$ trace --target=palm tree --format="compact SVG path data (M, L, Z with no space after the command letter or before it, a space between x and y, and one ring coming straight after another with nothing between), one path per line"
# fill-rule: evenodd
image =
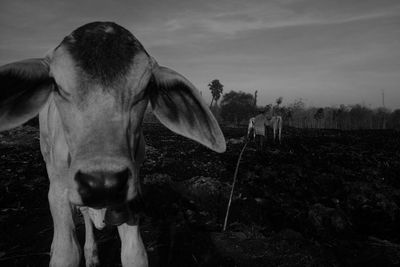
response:
M211 108L214 101L214 99L216 103L217 102L221 96L223 91L223 86L219 81L218 79L213 79L208 85L208 86L210 90L212 95L212 99L210 104L210 108Z

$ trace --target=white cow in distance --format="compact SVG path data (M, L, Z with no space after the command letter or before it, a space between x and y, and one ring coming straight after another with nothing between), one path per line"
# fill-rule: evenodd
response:
M129 31L113 22L93 22L78 28L69 35L46 57L15 62L0 67L0 132L22 124L39 113L41 151L45 161L50 182L48 197L54 224L54 233L51 249L50 266L79 266L82 254L76 235L74 221L74 209L79 206L82 211L86 230L84 250L86 266L99 266L97 245L93 233L93 221L98 228L104 227L103 223L117 225L121 243L121 261L123 266L147 266L148 262L135 214L130 205L140 194L139 168L144 159L145 144L141 126L146 106L150 103L156 118L171 130L196 141L217 152L224 152L226 148L225 139L216 120L194 86L184 77L171 69L160 66L146 51L141 44Z
M267 119L266 122L267 120L266 124L272 128L273 132L273 140L275 143L276 137L277 132L278 134L278 138L279 142L281 142L282 122L282 117L280 116L272 116L270 120ZM254 139L256 135L255 126L255 117L251 117L249 120L247 135L248 138L251 138L250 137Z
M247 135L248 138L252 137L250 138L254 139L255 137L255 132L254 128L255 118L253 117L252 116L249 120Z

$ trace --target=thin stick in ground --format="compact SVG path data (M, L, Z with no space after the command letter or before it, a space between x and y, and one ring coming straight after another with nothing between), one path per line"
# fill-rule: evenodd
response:
M230 209L231 204L234 190L237 178L238 169L242 155L248 143L248 141L246 141L239 155L234 174L232 186L231 190L228 204L225 218L223 227L223 231L227 230L226 229L228 219L229 215Z

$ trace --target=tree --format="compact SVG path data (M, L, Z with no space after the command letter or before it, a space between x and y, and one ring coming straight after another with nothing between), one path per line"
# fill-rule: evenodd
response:
M272 107L272 112L271 112L273 116L276 115L281 115L283 113L280 106L283 100L283 97L278 97L275 101L276 105Z
M290 117L291 120L290 123L291 126L300 127L305 127L304 123L305 123L304 115L305 113L305 104L301 98L297 99L295 99L293 103L289 104L288 108L290 111L291 116Z
M318 108L314 115L314 118L317 122L317 128L320 128L319 122L324 118L324 109L322 108Z
M400 109L396 109L390 114L389 121L388 123L390 128L400 130Z
M352 106L349 112L350 124L351 122L350 128L357 129L363 129L371 128L371 125L372 111L366 107L362 105L358 104Z
M341 104L339 108L335 113L335 115L334 117L337 123L337 128L342 130L349 129L350 127L349 118L348 113L349 115L350 108L342 104Z
M214 101L214 99L216 103L217 102L221 96L223 91L223 86L218 79L214 79L208 84L209 90L210 90L212 95L212 99L210 104L210 108L211 108Z
M276 104L278 108L279 108L279 107L283 100L283 97L278 97L276 100Z
M295 99L293 103L288 106L294 110L292 111L297 111L304 110L305 108L305 104L301 98L297 98L299 99Z
M241 121L246 120L252 116L253 116L256 111L256 107L254 107L254 98L252 94L241 92L230 91L230 92L224 95L221 101L221 115L224 121L234 123L238 125Z
M376 112L378 123L378 128L381 129L386 129L387 119L389 117L390 111L384 107L381 107L377 109Z

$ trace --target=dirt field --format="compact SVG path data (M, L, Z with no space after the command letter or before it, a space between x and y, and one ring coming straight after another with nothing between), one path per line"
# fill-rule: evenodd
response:
M217 154L187 139L176 135L159 125L144 125L147 144L147 157L141 172L144 183L144 208L142 212L142 233L152 266L400 266L400 135L393 131L361 131L343 132L339 131L284 129L283 145L274 145L269 141L264 154L256 152L254 144L250 143L244 154L240 168L227 232L221 232L236 160L243 145L241 138L247 129L223 128L227 142L227 153ZM8 132L0 133L0 266L47 266L49 259L49 252L52 236L52 222L47 201L48 180L39 148L37 128L26 126ZM101 259L106 266L120 266L119 253L120 244L114 227L96 233L100 246ZM78 217L78 236L83 245L84 227L82 218Z

